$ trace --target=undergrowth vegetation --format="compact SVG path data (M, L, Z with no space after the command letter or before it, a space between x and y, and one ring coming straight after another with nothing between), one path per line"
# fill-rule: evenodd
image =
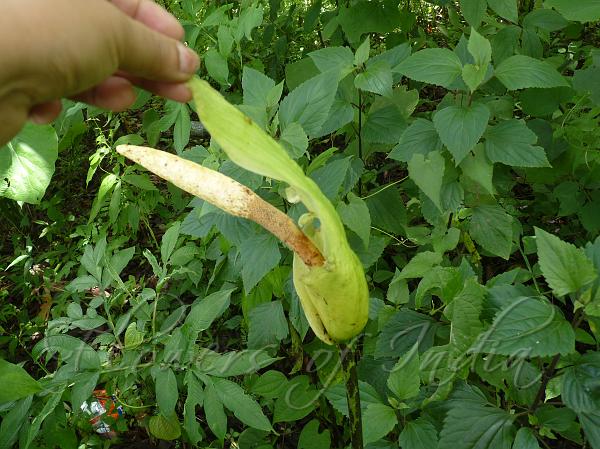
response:
M257 224L231 215L155 176L115 152L119 144L143 145L165 150L234 178L297 221L307 211L286 194L287 184L246 171L231 161L198 119L194 105L161 100L141 91L133 108L119 115L65 100L62 116L51 126L28 125L0 154L0 448L105 448L112 447L357 449L475 449L600 448L600 47L600 3L596 0L252 0L232 1L167 0L160 2L184 24L186 43L203 57L199 74L279 143L332 202L366 274L369 291L369 319L363 332L341 350L318 339L308 325L292 280L293 254ZM359 441L347 398L344 364L357 363L363 441ZM92 408L100 404L107 412L95 418Z

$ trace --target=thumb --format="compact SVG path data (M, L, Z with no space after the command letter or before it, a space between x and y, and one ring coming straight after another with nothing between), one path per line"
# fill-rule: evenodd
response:
M148 27L140 22L120 13L121 19L117 25L117 29L114 35L119 57L119 69L135 76L154 81L169 82L185 82L197 71L200 64L198 55L192 50L179 41L156 31Z

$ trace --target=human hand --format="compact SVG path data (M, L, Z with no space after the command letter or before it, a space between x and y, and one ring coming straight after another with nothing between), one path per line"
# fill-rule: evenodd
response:
M38 123L49 123L60 114L60 98L67 97L114 111L124 110L135 101L134 85L171 99L184 102L191 100L191 94L185 83L199 67L199 60L197 55L180 42L184 34L183 28L174 17L150 0L2 0L0 21L0 146L15 136L28 119Z

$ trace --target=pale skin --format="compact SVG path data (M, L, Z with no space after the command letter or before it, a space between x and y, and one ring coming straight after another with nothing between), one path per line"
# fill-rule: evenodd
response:
M0 147L15 136L27 121L42 124L52 122L61 112L61 98L69 98L114 111L121 111L132 105L135 100L134 86L138 86L164 97L182 102L191 101L191 93L185 84L199 68L199 57L181 42L185 33L176 18L150 0L1 0L0 12Z

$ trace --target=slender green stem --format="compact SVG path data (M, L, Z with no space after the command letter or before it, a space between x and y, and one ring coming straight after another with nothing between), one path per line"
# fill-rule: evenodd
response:
M356 362L356 351L352 346L340 345L339 347L341 364L345 380L351 433L351 449L363 449L363 439L360 394L359 390L358 377Z

